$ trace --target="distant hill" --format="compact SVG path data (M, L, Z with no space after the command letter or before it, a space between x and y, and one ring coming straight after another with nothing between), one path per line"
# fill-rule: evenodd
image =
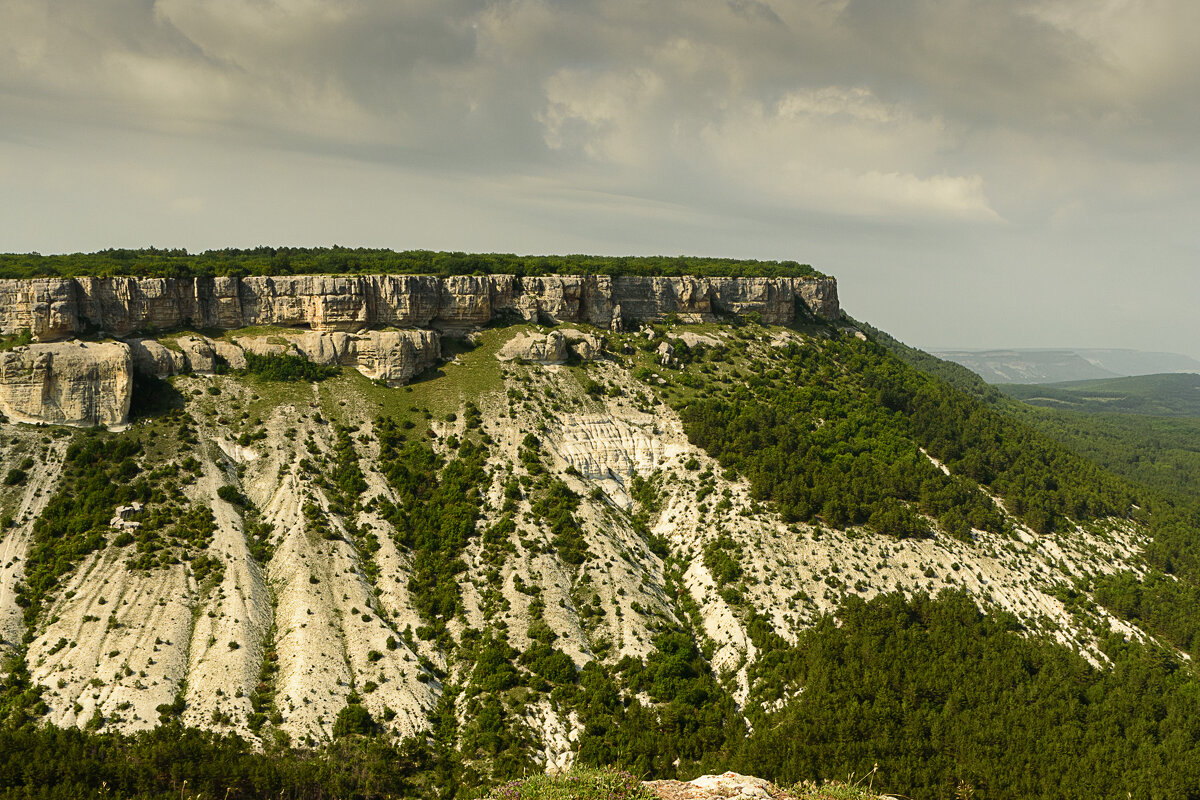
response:
M1002 384L997 387L1007 395L1033 405L1089 412L1103 412L1126 413L1161 416L1200 416L1200 375L1191 373L1160 374L1043 384Z
M1040 349L958 350L935 351L934 355L967 367L991 384L1009 383L1024 384L1064 382L1161 373L1200 372L1200 361L1182 354L1162 352L1148 352L1124 349Z

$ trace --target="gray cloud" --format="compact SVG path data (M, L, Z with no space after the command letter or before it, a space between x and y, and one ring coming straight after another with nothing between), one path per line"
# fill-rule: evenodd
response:
M919 344L1109 344L1171 349L1172 323L1192 341L1200 330L1180 298L1194 291L1195 234L1200 108L1192 99L1200 54L1188 37L1200 24L1200 6L1185 0L1096 3L1086 0L913 0L770 0L413 0L406 2L287 0L10 0L0 7L0 181L5 187L0 248L52 251L154 243L198 248L231 244L332 242L528 251L681 252L796 258L840 275L851 306ZM920 304L938 297L934 315Z

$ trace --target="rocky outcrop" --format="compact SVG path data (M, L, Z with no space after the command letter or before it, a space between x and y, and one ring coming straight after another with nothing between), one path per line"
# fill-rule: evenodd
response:
M689 323L757 313L767 324L787 324L806 314L833 321L841 315L833 278L722 278L579 275L520 277L508 275L471 276L383 275L350 276L306 275L233 278L140 278L0 279L0 334L11 335L27 330L39 341L59 340L90 331L121 337L187 328L230 330L257 325L307 328L316 331L360 331L370 327L433 328L455 331L480 327L499 318L514 317L531 322L585 322L605 329L661 321L672 316Z
M732 772L726 772L719 775L704 775L690 781L664 780L646 781L642 784L659 800L780 800L829 800L833 798L857 798L861 800L896 800L891 795L877 795L868 788L857 784L847 784L836 781L802 783L790 789L784 789L764 779Z
M305 275L179 279L169 278L94 277L0 280L0 336L29 332L38 343L4 355L0 407L12 419L87 425L121 425L127 421L133 365L140 373L162 377L183 372L214 373L224 364L236 369L246 366L245 352L295 354L323 364L353 366L368 377L397 387L432 365L440 355L440 331L459 333L505 319L552 324L578 322L613 330L674 318L687 323L756 315L766 324L787 324L811 315L831 321L841 316L833 278L725 278L576 275L547 276ZM573 331L518 337L499 355L547 364L565 363L569 353L587 361L602 350L600 337ZM238 330L252 325L305 329L293 335L247 336L226 341L189 333L159 340L156 334L183 329ZM128 338L128 343L46 345L83 334Z
M589 361L598 357L604 349L604 342L600 336L575 329L564 329L542 334L532 331L520 333L507 341L495 356L502 361L509 361L517 359L544 364L563 364L572 356L581 361Z
M764 779L731 772L727 772L719 775L705 775L686 782L671 780L648 781L643 784L660 800L724 800L754 798L765 800L796 800L796 795L785 792Z
M184 373L213 374L222 365L235 369L246 367L246 353L297 355L321 364L351 366L370 379L383 381L390 386L401 386L435 363L440 355L440 335L434 330L391 330L359 334L308 332L287 336L250 336L228 341L189 334L168 339L133 338L126 342L70 342L36 343L0 354L0 411L11 421L94 426L119 426L127 424L135 372L161 378Z
M574 330L568 330L563 332L567 339L568 350L582 361L589 361L599 356L604 348L604 343L602 338L594 334L586 333Z
M391 386L403 385L436 362L440 355L440 335L434 330L389 330L352 334L340 332L306 332L236 337L231 341L188 335L168 340L170 346L158 340L138 338L129 342L136 370L144 374L162 377L189 372L207 374L214 373L222 360L229 368L240 369L246 366L246 352L262 355L295 355L320 364L354 367L371 380L381 380Z
M132 392L133 360L130 347L123 343L68 342L27 345L0 355L0 409L10 420L24 422L47 422L59 424L117 426L127 422Z
M528 332L519 334L508 341L497 354L498 360L507 361L518 359L545 364L561 364L566 362L568 353L567 339L560 331L553 331L544 335Z
M163 377L188 371L190 367L181 351L170 349L155 339L132 339L127 342L130 349L135 370L143 375Z
M677 332L667 332L667 338L674 341L681 341L690 348L694 348L698 346L705 347L714 347L718 346L722 343L718 338L685 330Z
M432 366L440 355L440 339L437 332L428 330L410 331L373 331L357 338L357 360L356 367L363 375L374 380L381 380L390 386L399 386L407 383L415 376Z

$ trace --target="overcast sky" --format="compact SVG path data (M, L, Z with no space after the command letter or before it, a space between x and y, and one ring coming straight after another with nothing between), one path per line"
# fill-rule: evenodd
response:
M53 253L154 245L199 250L225 246L332 245L533 253L688 254L799 260L838 277L844 308L920 347L1077 346L1163 349L1200 356L1197 260L1200 243L1200 4L1193 0L521 0L506 2L451 0L0 0L0 251Z

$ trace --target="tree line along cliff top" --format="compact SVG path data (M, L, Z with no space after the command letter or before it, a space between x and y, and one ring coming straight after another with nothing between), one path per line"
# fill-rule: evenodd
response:
M0 253L0 278L115 276L190 278L195 277L304 274L432 274L436 275L503 274L525 276L578 274L721 277L826 277L810 266L792 261L766 261L688 256L636 256L479 254L420 250L400 251L333 246L329 248L287 248L221 249L192 254L182 249L109 249L92 253L54 255Z

